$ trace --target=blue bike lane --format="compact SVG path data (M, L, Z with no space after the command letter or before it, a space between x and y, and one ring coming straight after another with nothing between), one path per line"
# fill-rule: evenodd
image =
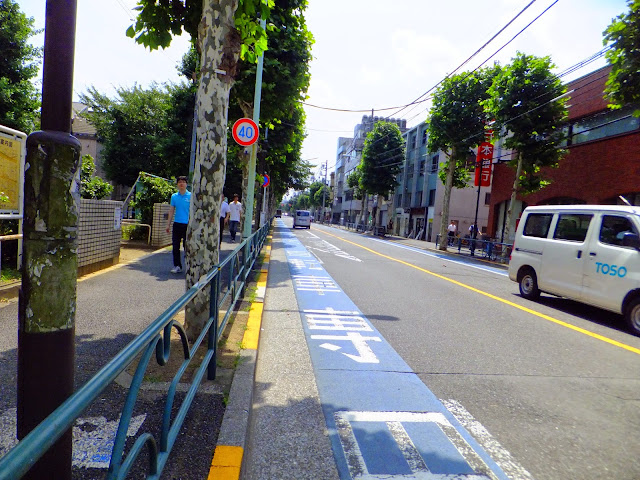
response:
M301 316L335 460L341 479L411 479L450 480L509 479L503 471L426 386L360 311L314 257L291 232L283 231L282 238Z

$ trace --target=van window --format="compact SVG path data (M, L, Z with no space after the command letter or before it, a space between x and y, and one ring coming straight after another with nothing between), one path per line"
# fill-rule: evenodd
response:
M310 216L310 212L308 211L298 211L295 213L299 216Z
M526 236L546 238L548 233L551 222L553 216L554 215L550 213L546 214L540 214L532 213L527 216L526 223L524 228L523 235Z
M560 214L554 234L553 239L582 242L585 240L586 234L591 220L593 216L589 214Z
M611 245L622 246L623 236L624 233L629 232L638 234L636 229L628 218L622 216L608 215L604 215L602 221L599 238L600 242Z

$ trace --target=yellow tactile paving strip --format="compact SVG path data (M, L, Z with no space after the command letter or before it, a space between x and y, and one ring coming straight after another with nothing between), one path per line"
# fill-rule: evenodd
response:
M214 455L209 474L206 480L237 480L240 475L240 470L243 454L243 448L238 446L217 446Z

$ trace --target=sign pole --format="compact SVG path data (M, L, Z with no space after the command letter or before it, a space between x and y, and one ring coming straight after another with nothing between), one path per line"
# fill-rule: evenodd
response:
M257 146L257 142L252 145L249 163L247 189L245 200L245 210L243 234L243 238L247 238L251 235L252 229L254 205L254 196L256 172ZM260 113L261 92L263 69L263 64L264 56L262 52L258 59L256 71L256 80L254 94L254 100L253 121L259 125ZM262 28L266 29L266 22L263 18L260 23Z

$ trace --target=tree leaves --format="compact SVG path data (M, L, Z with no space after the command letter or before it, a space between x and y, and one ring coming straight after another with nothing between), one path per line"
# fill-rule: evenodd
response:
M0 123L11 128L29 133L36 129L39 123L40 95L31 80L38 75L38 70L42 55L42 48L33 47L29 42L29 38L41 32L33 27L34 21L19 10L18 4L11 0L0 0L0 50L2 57L0 64Z
M610 45L611 49L606 52L606 56L612 68L607 82L605 91L611 101L610 108L620 108L627 104L640 104L640 62L640 0L631 0L629 4L629 12L618 16L605 30L603 44ZM640 118L640 108L636 108L633 115Z
M359 167L361 173L360 188L368 194L386 196L394 189L397 184L396 178L400 170L404 156L405 144L398 126L393 123L380 121L375 124L373 130L369 132L365 140L362 156L362 161Z

